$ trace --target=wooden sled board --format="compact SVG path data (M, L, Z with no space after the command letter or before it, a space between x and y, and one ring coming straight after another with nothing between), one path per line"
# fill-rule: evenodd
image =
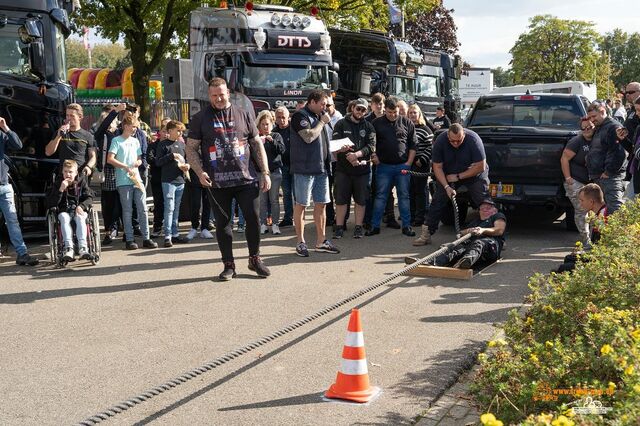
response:
M464 269L426 265L421 265L414 269L406 273L407 276L445 278L465 280L470 280L474 275L479 274L502 259L498 259L498 261L489 263L484 263L477 265L480 268L468 269ZM410 264L415 263L418 259L411 257L405 257L405 264Z

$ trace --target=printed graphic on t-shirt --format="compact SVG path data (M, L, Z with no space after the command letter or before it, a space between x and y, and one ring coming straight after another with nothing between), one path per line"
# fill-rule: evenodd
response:
M235 122L231 120L225 123L214 118L213 126L214 128L214 144L209 147L209 159L214 181L222 185L226 182L238 181L250 175L248 168L248 163L246 153L246 143L238 138L235 126Z

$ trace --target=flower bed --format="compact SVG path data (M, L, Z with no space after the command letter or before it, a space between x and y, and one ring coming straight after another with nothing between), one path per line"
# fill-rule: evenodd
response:
M602 239L590 253L588 262L580 262L572 274L533 275L528 284L532 292L527 301L532 304L524 318L513 311L504 327L505 340L489 342L492 354L479 356L481 368L471 388L487 414L480 420L487 425L520 423L527 425L606 425L640 424L640 199L610 216L606 227L601 223Z

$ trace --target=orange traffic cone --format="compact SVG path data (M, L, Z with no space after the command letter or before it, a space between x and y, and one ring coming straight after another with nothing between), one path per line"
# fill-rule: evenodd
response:
M338 371L336 381L324 395L328 398L349 400L363 403L368 402L380 392L379 388L370 386L368 372L360 314L358 309L352 309L348 327L346 341L343 349L341 367L340 371Z

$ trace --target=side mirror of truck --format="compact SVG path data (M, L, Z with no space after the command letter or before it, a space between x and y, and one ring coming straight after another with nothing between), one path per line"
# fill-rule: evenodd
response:
M338 73L335 71L331 71L331 89L335 91L338 90L339 84L339 80Z
M45 80L46 71L45 64L45 51L44 44L41 39L36 39L29 44L29 60L30 70L32 74L33 74L41 80Z

